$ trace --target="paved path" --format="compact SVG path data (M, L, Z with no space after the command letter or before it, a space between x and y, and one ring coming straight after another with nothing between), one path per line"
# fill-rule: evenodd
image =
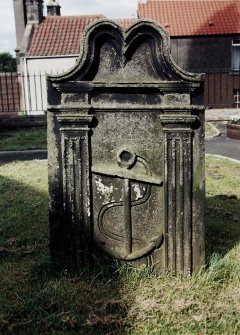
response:
M221 131L221 135L212 139L206 139L206 144L205 146L207 154L212 154L224 156L228 157L233 159L240 160L240 140L234 140L226 137L226 124L221 123L217 123L217 128ZM47 159L47 150L33 150L31 151L26 151L18 152L14 151L6 152L0 152L0 163L4 163L9 162L16 160L24 160L43 159Z
M4 151L0 152L0 163L5 163L10 162L15 160L19 160L21 161L38 159L42 160L43 159L47 159L47 151L45 150L29 150L27 151Z
M220 136L216 137L212 139L207 139L205 145L206 153L211 154L219 155L238 160L240 160L240 140L236 140L228 138L226 135L226 124L220 123L215 124L221 133Z

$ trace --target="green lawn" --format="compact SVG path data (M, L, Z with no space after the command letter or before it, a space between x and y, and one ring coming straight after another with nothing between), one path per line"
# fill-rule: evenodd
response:
M14 130L0 131L0 151L11 151L24 150L47 149L47 132L46 128L31 128L27 129L22 129ZM205 131L206 137L210 137L217 134L217 130L213 124L206 122L205 127Z
M0 131L0 151L4 151L25 150L46 149L47 147L47 133L46 128L30 128L28 129L8 130L4 131Z
M217 158L207 157L206 164L207 185L206 201L207 209L206 236L207 258L208 267L192 277L172 276L168 275L157 276L144 269L135 269L116 263L113 269L90 273L83 272L76 276L70 276L63 270L57 271L51 263L48 250L47 177L47 161L17 162L0 166L0 247L0 334L27 335L41 334L110 335L173 335L236 335L240 333L240 189L240 164Z

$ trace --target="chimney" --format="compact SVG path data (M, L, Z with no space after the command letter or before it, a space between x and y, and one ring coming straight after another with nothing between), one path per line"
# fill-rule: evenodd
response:
M27 22L35 23L37 24L41 23L41 22L43 18L43 0L25 0L26 4Z
M58 3L58 1L56 0L50 0L47 4L47 16L60 16L61 14L61 10L60 12L61 7Z
M20 49L24 33L27 21L26 14L25 1L23 0L15 0L13 1L14 9L15 24L16 32L17 48L16 50Z

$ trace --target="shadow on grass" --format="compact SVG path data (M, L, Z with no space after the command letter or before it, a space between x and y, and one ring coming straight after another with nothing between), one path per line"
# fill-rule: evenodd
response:
M45 243L48 239L48 198L46 192L37 191L37 190L24 183L4 177L0 175L0 229L1 227L0 236L0 243L3 248L13 249L41 245ZM36 175L33 178L35 179L36 187L42 182L40 176ZM18 171L16 166L16 168L16 174Z
M15 130L0 130L0 151L6 151L31 150L42 149L47 150L47 133L46 128L38 128L22 128Z
M125 334L127 326L126 317L130 307L130 302L126 300L125 296L127 281L126 270L122 276L120 267L101 268L91 272L82 272L72 277L51 263L48 247L48 224L47 193L38 191L31 186L0 176L0 191L2 196L0 200L0 244L0 292L0 334L45 334L74 334L78 335L111 334ZM240 239L240 201L235 197L219 196L207 197L206 245L208 259L213 253L226 254Z
M240 242L240 202L236 196L219 195L215 196L206 198L206 257L208 261L212 254L218 254L223 256L229 251L238 243Z
M118 271L112 267L99 269L91 272L84 271L74 276L70 276L61 269L52 264L49 256L48 235L48 222L47 193L38 191L31 186L0 176L0 190L1 194L0 205L0 310L0 334L54 334L76 334L80 335L101 334L125 334L125 321L129 306L123 297L122 290L124 284Z

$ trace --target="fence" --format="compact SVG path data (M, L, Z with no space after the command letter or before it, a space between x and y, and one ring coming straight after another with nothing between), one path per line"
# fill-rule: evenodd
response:
M21 114L30 115L43 114L47 107L46 76L45 74L21 75L14 73L0 73L0 115L16 115ZM210 108L240 108L240 71L234 71L227 69L216 69L212 70L206 69L200 70L191 70L191 72L199 72L206 73L204 85L204 104Z
M204 69L196 72L199 72L205 73L204 86L204 105L210 108L220 109L225 108L231 109L232 108L240 108L240 70L234 71L227 69Z
M16 73L0 73L0 115L17 115L21 114L26 115L31 115L42 114L46 111L47 107L46 76L45 74L35 74L26 76L22 74L20 75Z

